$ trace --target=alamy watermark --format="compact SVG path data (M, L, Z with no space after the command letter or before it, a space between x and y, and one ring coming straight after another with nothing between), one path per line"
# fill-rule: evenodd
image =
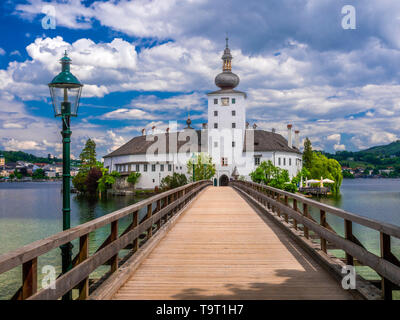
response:
M45 14L45 17L43 17L41 22L42 26L42 28L47 30L50 29L56 29L56 9L54 6L50 5L44 5L41 12Z
M352 29L356 29L356 10L354 6L350 5L346 5L342 7L341 13L344 15L342 19L342 28L346 30Z
M44 276L41 283L43 289L56 289L56 270L54 266L50 265L46 265L42 267L42 273Z
M356 274L355 267L351 265L346 265L342 267L341 273L345 275L343 276L341 284L343 289L347 290L352 289L352 290L356 289Z

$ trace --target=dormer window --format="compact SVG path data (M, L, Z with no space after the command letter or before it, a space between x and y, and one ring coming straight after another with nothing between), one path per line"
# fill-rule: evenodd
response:
M222 106L229 106L229 98L221 98L221 102Z

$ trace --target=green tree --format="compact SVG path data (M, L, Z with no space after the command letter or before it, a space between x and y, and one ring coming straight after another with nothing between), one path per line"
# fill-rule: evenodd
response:
M341 167L338 161L334 159L329 159L325 156L318 152L314 152L312 159L312 165L310 169L309 168L310 174L310 178L314 179L327 178L332 180L335 182L331 186L332 193L337 194L340 192L340 188L343 178Z
M342 171L343 178L352 179L354 179L355 178L353 174L347 170L343 170L345 171Z
M35 179L44 179L45 177L45 173L43 169L39 168L40 169L35 170L32 175L32 178Z
M14 171L14 176L18 179L22 179L23 175L19 172L18 172L16 168Z
M306 169L310 170L312 166L312 159L313 155L312 146L311 142L308 137L305 140L304 145L304 149L302 158L303 160L303 167L308 168Z
M96 167L97 163L96 156L96 144L93 140L89 138L86 142L84 147L80 155L81 164L81 168L88 170L94 167Z
M85 182L86 188L86 192L90 195L92 196L97 194L98 188L98 182L101 177L102 177L102 173L101 168L96 167L92 167L87 174Z
M127 180L127 182L131 184L134 188L135 186L135 185L139 180L140 176L141 178L141 173L137 172L131 172L128 177Z
M190 159L187 163L187 167L188 173L191 177L191 180L193 180L193 164L194 162L195 176L195 181L206 180L210 179L214 176L216 171L215 166L216 165L212 163L212 158L206 153L200 153L196 154L194 159Z
M184 185L188 183L187 178L185 174L173 173L173 175L169 175L165 177L161 180L160 186L163 191L168 190L176 188Z
M297 192L297 186L295 181L290 179L288 171L280 168L273 165L274 164L270 161L263 161L254 171L250 173L250 176L253 181L257 183L263 183L272 187L291 192Z
M86 193L86 183L87 173L86 171L82 171L80 170L77 175L73 177L72 181L74 188L75 188L81 193Z
M118 172L114 171L110 173L108 168L100 168L102 173L102 174L101 178L97 181L98 183L97 189L101 192L105 192L112 187L112 185L116 182L116 178L120 177L120 175Z

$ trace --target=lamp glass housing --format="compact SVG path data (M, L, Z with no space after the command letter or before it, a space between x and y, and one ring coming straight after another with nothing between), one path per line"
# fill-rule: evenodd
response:
M76 117L78 113L79 103L82 89L82 85L60 84L50 84L49 86L52 99L55 117L65 116L69 116Z

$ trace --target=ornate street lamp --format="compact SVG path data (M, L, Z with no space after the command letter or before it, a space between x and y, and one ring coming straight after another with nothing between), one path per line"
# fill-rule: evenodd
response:
M62 67L62 71L48 84L51 94L55 117L61 117L62 121L63 155L63 207L62 211L63 215L63 230L70 229L70 182L71 178L70 173L70 141L71 143L70 117L76 117L78 112L79 102L83 85L79 81L70 71L71 60L65 51L64 57L60 60ZM65 273L72 268L72 244L68 243L61 246L62 256L62 273ZM72 299L72 293L71 291L62 297L65 301Z

